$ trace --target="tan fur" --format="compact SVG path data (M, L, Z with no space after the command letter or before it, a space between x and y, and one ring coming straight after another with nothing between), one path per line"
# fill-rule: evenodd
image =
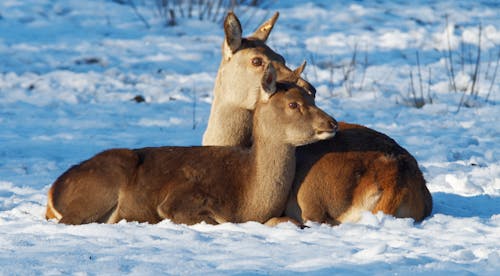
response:
M336 126L335 120L316 107L308 104L303 98L304 90L297 86L276 84L276 73L272 66L268 66L262 78L262 94L254 112L253 124L254 142L251 148L229 147L162 147L131 150L125 149L113 149L105 151L71 168L56 180L49 192L46 218L60 218L60 223L77 224L93 222L115 223L121 220L155 223L167 218L177 223L192 224L203 221L210 223L257 221L263 223L283 213L292 184L295 170L295 147L330 137L335 134ZM289 107L289 103L298 103L299 107L293 110Z
M339 135L333 139L298 148L297 154L298 160L293 192L288 201L285 215L301 222L309 220L337 224L344 221L356 221L362 211L370 211L375 213L379 211L399 217L410 217L420 221L432 212L432 198L418 165L413 156L386 135L362 126L341 122ZM249 146L251 142L251 110L258 97L252 85L252 80L261 76L262 72L251 66L249 60L258 53L264 56L265 62L272 62L278 70L279 78L292 80L310 93L304 96L314 105L314 87L299 77L284 65L284 59L265 45L265 41L251 38L246 40L237 35L242 40L240 49L229 50L227 41L231 41L236 32L226 32L226 38L222 48L222 61L220 65L214 89L214 99L207 128L202 143L206 145L236 145ZM235 23L238 19L231 13L226 20ZM237 30L241 30L239 22L233 26L238 26ZM230 87L239 87L233 92Z
M267 65L272 63L278 74L278 81L283 81L295 75L289 68L285 66L283 57L273 51L264 43L278 16L277 12L270 20L260 26L255 33L245 39L241 35L241 26L239 21L233 13L229 13L225 21L224 28L226 36L222 48L222 57L214 87L214 96L207 128L203 137L203 145L238 145L251 146L251 140L252 110L254 110L259 97L259 84ZM314 88L303 79L299 79L300 84L309 94L314 94ZM252 60L257 58L261 59L262 63L258 66L253 65Z
M288 222L293 224L299 227L304 228L305 226L297 221L288 217L274 217L265 222L265 225L273 227L279 224Z

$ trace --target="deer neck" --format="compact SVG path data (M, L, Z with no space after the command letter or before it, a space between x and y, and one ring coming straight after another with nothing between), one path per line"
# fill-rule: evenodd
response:
M256 139L251 149L252 161L252 175L247 187L245 187L245 196L243 200L243 217L247 220L263 222L272 217L280 216L283 211L290 192L295 172L296 161L295 158L295 147L275 141L271 139L262 140ZM247 209L252 211L245 213Z
M229 146L241 146L248 147L251 145L252 127L252 112L233 103L223 99L233 92L225 86L223 84L222 70L219 70L216 80L213 93L214 97L206 130L203 136L202 145Z
M236 146L249 147L251 144L251 133L252 115L250 111L231 105L219 104L214 101L212 107L206 130L203 136L202 144L205 146Z

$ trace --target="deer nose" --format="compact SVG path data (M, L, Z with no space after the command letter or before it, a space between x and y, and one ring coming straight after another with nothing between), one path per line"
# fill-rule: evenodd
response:
M323 119L320 125L319 124L319 129L316 130L317 137L320 140L328 139L333 137L336 135L338 128L338 124L336 120L331 117L327 115L327 117Z
M322 122L320 126L321 131L319 132L323 132L335 134L336 133L338 129L338 125L337 121L333 118L329 116L327 116Z

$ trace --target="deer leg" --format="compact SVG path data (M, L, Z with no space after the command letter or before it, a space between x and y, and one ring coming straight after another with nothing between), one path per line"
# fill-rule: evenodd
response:
M86 170L80 171L77 167L64 178L57 181L49 191L46 218L58 218L60 223L71 224L80 224L96 222L101 222L112 209L116 206L118 198L119 183L108 177L97 172L90 173Z
M209 207L210 203L210 200L208 196L199 193L188 188L173 190L168 194L162 202L158 205L157 210L159 216L163 219L169 219L175 223L191 225L205 221L207 224L217 224L227 222L227 220L217 214L213 209Z
M82 224L96 222L105 222L107 216L115 207L117 202L116 198L103 195L95 195L95 197L90 198L82 196L73 199L69 204L69 206L79 206L82 208L68 208L68 210L61 211L62 217L59 221L60 223L77 225L78 224Z
M290 222L291 223L302 229L307 228L309 228L308 227L294 219L289 217L273 217L266 221L264 224L271 227L274 227L279 224L282 223Z
M301 216L301 222L303 223L308 221L312 221L316 222L323 223L327 222L328 212L326 208L317 198L314 193L309 193L308 189L303 189L298 192L297 196L297 200L298 204L297 208L299 208Z
M84 162L71 168L58 178L49 191L46 218L58 218L60 223L73 224L79 224L95 222L104 222L118 203L118 193L121 185L128 182L137 165L137 156L133 151L127 150L116 149L103 152Z

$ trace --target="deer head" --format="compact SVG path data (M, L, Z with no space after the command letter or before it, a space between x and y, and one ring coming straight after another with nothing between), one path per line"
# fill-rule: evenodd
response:
M314 100L315 90L313 86L299 76L304 68L305 64L294 71L290 70L285 64L285 59L266 45L266 41L277 19L279 14L275 13L270 19L265 22L251 35L243 38L241 25L234 13L230 12L225 19L224 26L225 37L222 47L222 58L214 88L214 97L206 131L203 137L203 145L236 145L247 146L251 144L252 117L251 113L260 97L260 83L267 66L272 64L276 73L277 81L295 82L298 86L302 87L312 101Z
M298 146L333 137L337 130L337 121L320 109L307 97L307 93L304 88L296 84L295 81L289 82L276 82L277 78L277 72L272 63L269 63L264 70L264 74L261 80L260 98L256 108L254 118L254 134L255 138L261 138L267 134L274 136L264 138L278 140L294 146ZM300 75L303 65L294 71ZM257 125L261 129L256 129Z
M249 110L253 110L258 99L260 89L258 84L263 75L268 64L272 63L277 73L277 81L288 80L293 73L285 64L285 59L266 45L266 41L280 13L275 13L270 19L265 22L251 35L247 37L242 37L242 30L240 22L234 13L230 12L225 19L224 26L225 38L222 47L222 59L218 75L214 96L217 101L222 101L226 103L230 103ZM304 80L299 77L296 82L309 92L309 94L314 95L315 91L314 87Z

